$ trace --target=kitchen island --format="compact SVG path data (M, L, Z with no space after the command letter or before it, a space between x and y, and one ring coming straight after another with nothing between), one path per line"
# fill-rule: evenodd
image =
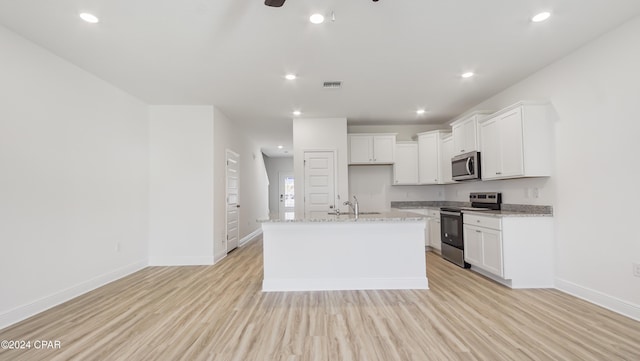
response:
M330 215L310 218L304 217L297 217L290 219L273 218L262 221L264 257L264 268L263 291L359 290L372 289L429 289L426 271L424 241L425 221L423 216L411 212L393 211L379 214L362 214L356 217L352 214Z

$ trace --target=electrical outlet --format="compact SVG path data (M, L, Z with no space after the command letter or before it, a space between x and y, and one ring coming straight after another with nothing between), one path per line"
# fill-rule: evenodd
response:
M119 242L117 242L115 247L115 251L118 252L120 252L121 247L121 243Z
M533 188L532 190L532 194L533 198L539 198L539 189L537 188Z
M635 277L640 277L640 263L633 263L633 273Z

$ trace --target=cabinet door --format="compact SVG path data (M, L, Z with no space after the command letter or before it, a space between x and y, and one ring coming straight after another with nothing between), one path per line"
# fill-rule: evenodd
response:
M418 184L418 146L416 142L415 144L396 144L396 160L393 167L394 169L394 185L413 184Z
M429 237L430 241L429 245L433 248L439 250L441 250L441 226L440 219L438 218L431 218L429 227L430 231L430 235Z
M429 134L427 135L419 136L418 140L419 154L419 180L420 184L438 184L439 180L439 169L440 165L439 156L439 146L438 144L439 140L437 134Z
M496 179L501 177L501 172L502 166L500 137L499 120L498 118L493 118L481 124L480 128L481 140L481 171L482 179Z
M464 258L466 262L470 264L475 266L482 267L483 264L482 259L482 231L476 228L465 225L463 226L464 252Z
M349 163L352 164L365 163L369 163L373 162L373 140L372 136L360 135L349 136Z
M503 268L502 236L501 231L487 229L483 229L482 232L482 268L492 273L501 277L504 275Z
M499 120L500 135L499 135L501 147L500 151L501 157L501 177L508 177L519 176L524 174L523 132L522 115L522 108L519 107L509 112L502 115Z
M479 150L478 143L478 133L476 117L475 115L466 121L452 127L453 135L453 148L452 153L453 155L466 153Z
M465 123L460 123L462 124L457 124L452 127L453 149L453 154L460 154L465 153L466 149L466 141L465 126L464 128Z
M452 170L451 159L453 156L453 138L449 137L450 138L443 139L441 143L441 167L442 183L448 184L449 183L455 183L452 179Z
M470 121L464 123L463 127L464 143L464 147L461 151L461 153L465 153L475 151L479 149L477 142L478 141L476 116L474 116Z
M380 163L394 163L395 136L373 136L373 162Z

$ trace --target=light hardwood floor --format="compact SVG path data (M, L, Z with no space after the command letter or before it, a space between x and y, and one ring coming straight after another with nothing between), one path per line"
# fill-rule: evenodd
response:
M461 269L428 252L426 256L430 290L262 293L262 241L257 240L239 249L215 266L169 267L150 267L1 331L1 340L61 340L61 350L0 350L0 360L239 360L538 360L640 360L640 323L554 290L511 290L466 270Z

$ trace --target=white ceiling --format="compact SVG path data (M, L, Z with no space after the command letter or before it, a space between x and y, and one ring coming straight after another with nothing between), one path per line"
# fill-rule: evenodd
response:
M0 0L0 23L18 33L150 104L214 104L231 119L245 126L252 136L269 150L279 143L291 147L292 110L301 109L304 117L346 117L350 124L387 124L444 123L485 99L640 13L640 0L379 0L287 0L282 8L267 8L261 0ZM319 12L328 15L333 11L336 19L315 26L308 21L309 14ZM95 13L102 21L93 26L79 19L78 13L83 11ZM529 18L544 9L554 14L546 23L532 23ZM342 90L322 90L323 81L343 80ZM283 79L286 72L296 73L300 77L293 82ZM478 76L463 80L459 74L473 70ZM428 110L426 116L418 117L415 110L422 107Z

